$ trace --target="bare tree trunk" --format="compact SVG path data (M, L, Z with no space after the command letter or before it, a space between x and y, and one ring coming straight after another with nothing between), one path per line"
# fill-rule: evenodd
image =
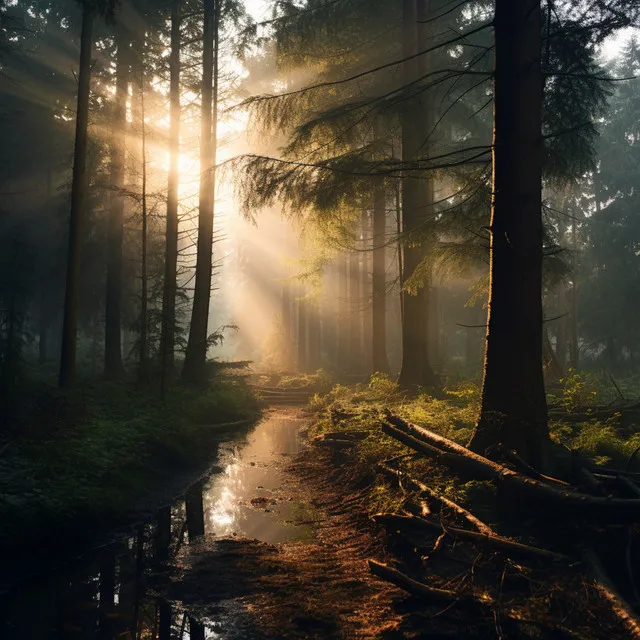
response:
M111 197L111 207L108 232L105 325L105 374L108 379L117 379L123 373L121 329L122 322L123 262L124 209L125 203L124 191L125 171L125 143L127 123L127 104L131 57L130 49L131 37L126 27L120 23L116 32L117 51L116 68L116 90L113 123L113 136L111 154L111 186L113 190Z
M403 388L432 387L437 385L429 360L427 338L428 333L429 283L425 283L412 292L404 290L402 323L403 355L399 383ZM404 282L414 273L425 257L424 247L416 244L415 233L432 212L433 200L433 187L431 178L408 176L402 181L402 230L404 238L403 257ZM424 99L415 98L407 101L402 116L402 162L410 163L422 154L431 131L428 125L428 106ZM403 79L405 86L415 81L424 72L415 56L418 50L418 8L421 14L420 18L424 20L425 4L414 0L403 0L403 51L405 58L410 58L403 63ZM426 64L423 57L422 65Z
M48 329L49 319L46 307L46 296L44 290L42 290L40 298L39 318L38 327L38 333L39 337L38 342L38 361L40 365L46 363L48 355Z
M83 4L83 8L77 106L73 175L72 182L71 205L67 261L65 298L59 378L59 386L67 388L74 385L76 373L76 345L78 321L78 305L81 262L81 245L87 184L86 161L88 138L88 125L93 21L94 15L90 5Z
M372 366L373 372L390 373L390 368L387 356L386 341L386 246L386 192L384 183L380 182L375 188L374 193L373 218L373 263L372 286Z
M572 275L573 283L569 294L571 307L570 314L570 328L569 359L570 367L575 370L579 367L579 362L578 318L578 294L577 271L577 227L575 218L572 222Z
M546 467L549 438L542 361L543 326L542 294L542 257L541 178L542 156L541 110L542 102L541 43L542 21L540 0L497 0L495 15L495 57L492 213L491 222L490 290L487 341L481 410L478 424L470 445L474 451L483 452L498 444L515 451L531 465L542 468Z
M337 334L337 367L339 371L344 372L348 367L348 353L349 337L347 324L349 316L348 260L346 254L343 250L339 255L337 259L338 283L337 322L336 326Z
M360 373L362 356L361 344L362 334L361 315L360 276L359 252L352 250L349 254L349 347L348 354L349 371L352 373Z
M164 396L166 377L173 371L175 343L178 240L178 200L181 108L180 103L180 52L181 42L180 33L182 0L172 0L171 7L170 96L169 171L168 177L165 252L160 350L161 364L162 395Z
M373 365L373 323L372 310L373 306L372 279L372 248L371 244L372 230L372 215L368 210L364 210L361 220L362 236L360 244L361 251L361 288L362 344L362 371L370 375Z
M320 307L318 303L314 301L308 301L308 370L312 373L320 369L322 365L321 354L321 342L322 338L321 331L321 326Z
M140 85L141 128L142 156L142 228L141 233L142 237L141 258L141 297L140 330L139 377L139 382L144 385L148 380L148 286L147 263L148 244L147 185L147 167L144 92L145 88L141 77Z
M208 324L212 279L212 251L214 222L218 101L218 62L220 7L220 0L204 0L203 64L201 119L200 160L201 173L200 184L197 253L194 295L190 328L183 373L183 378L193 384L201 384L205 382L206 374L206 360L208 341Z
M282 313L283 349L282 360L284 369L287 371L292 368L292 332L291 309L291 286L289 282L285 282L283 286L282 295Z
M304 299L305 291L300 286L299 294L299 298L297 302L298 312L298 324L297 347L297 370L301 373L307 372L308 368L308 301Z

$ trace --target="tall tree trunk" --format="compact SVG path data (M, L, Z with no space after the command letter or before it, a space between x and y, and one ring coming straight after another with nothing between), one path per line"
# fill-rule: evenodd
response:
M183 377L188 383L201 384L205 382L206 374L206 360L208 341L208 323L212 278L212 252L214 221L218 104L218 67L220 0L204 0L203 63L202 92L201 101L200 180L197 254L194 295L190 328L183 373Z
M60 386L67 388L74 385L76 373L76 347L78 320L78 305L81 262L81 246L85 203L87 187L86 158L87 154L89 105L93 20L94 16L92 8L88 4L83 4L83 10L78 88L74 157L72 184L65 295L59 382Z
M180 52L181 42L180 33L182 0L172 0L171 7L170 66L170 100L169 167L167 197L165 252L160 349L161 365L162 395L164 395L166 376L173 372L175 343L178 240L178 200L181 108L180 103Z
M390 373L390 368L387 356L386 341L386 256L385 252L386 234L386 192L384 182L381 182L374 187L373 220L373 263L372 286L372 366L373 372Z
M572 278L573 282L569 293L570 299L570 321L569 364L572 369L577 370L579 362L578 311L578 243L577 222L574 216L571 227L572 245ZM599 214L601 206L599 195L599 190L596 186L595 193L596 210Z
M337 321L336 325L337 339L337 359L336 363L338 371L343 372L348 368L349 340L348 324L349 312L349 292L348 269L348 259L346 253L343 251L338 255L337 262L338 293L337 300Z
M372 347L373 343L372 290L372 246L371 242L372 234L372 215L369 210L363 210L361 221L362 235L360 246L362 251L361 258L361 297L362 303L361 307L362 321L362 370L368 375L373 371L373 358Z
M38 326L38 333L39 337L38 342L38 361L41 365L47 362L48 354L48 336L49 316L46 307L46 295L43 289L40 298L40 302Z
M436 380L429 361L427 338L428 330L429 282L411 291L403 290L402 345L402 364L399 379L400 386L407 389L436 386ZM403 268L405 281L414 273L425 257L425 248L416 241L415 234L428 217L433 214L433 186L431 177L409 175L402 182L402 198ZM427 101L421 98L415 98L406 101L402 119L402 162L411 163L426 152L427 138L431 134ZM422 20L428 19L424 16L425 6L423 0L403 0L403 52L406 59L416 55L418 48L418 11ZM421 62L414 58L406 60L403 65L403 79L405 86L417 80L426 64L423 56Z
M494 20L495 38L493 169L490 264L490 292L484 375L480 418L470 445L475 451L483 452L499 443L515 451L530 464L540 468L546 468L549 437L542 363L543 325L542 294L542 252L543 232L541 212L541 173L543 148L541 126L542 88L541 57L542 14L539 0L497 0Z
M108 379L117 379L123 373L121 332L122 318L123 268L123 237L124 227L123 222L125 201L124 192L126 150L125 145L127 122L127 105L131 58L130 46L132 37L124 25L118 25L116 33L117 52L116 65L116 89L112 139L111 162L111 182L112 192L108 234L105 324L105 374Z
M141 296L140 329L139 376L139 383L144 384L148 381L148 295L148 285L147 262L148 245L147 184L146 126L145 124L144 87L141 77L140 82L140 88L142 163L142 214L141 247Z
M309 365L308 352L308 301L304 298L305 293L301 287L299 293L299 298L297 302L298 312L298 324L297 347L297 370L301 373L306 373Z
M320 307L319 303L309 301L308 306L308 370L312 373L316 371L322 367L322 358L321 354L322 346L322 337Z
M441 324L440 320L441 314L440 308L441 302L440 298L441 292L437 286L431 286L429 290L429 307L427 310L428 315L427 336L428 354L433 368L437 371L441 371L445 355L445 347L441 329Z
M362 358L361 340L362 336L361 309L362 304L360 292L360 253L352 250L349 254L349 339L348 364L350 373L360 373L362 368L361 364Z
M282 358L282 365L285 371L290 371L292 368L292 331L291 308L291 286L289 282L284 282L282 292L282 322L283 342L282 347L283 351Z

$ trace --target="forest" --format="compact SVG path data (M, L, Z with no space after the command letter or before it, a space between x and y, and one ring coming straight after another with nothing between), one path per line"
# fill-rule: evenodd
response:
M317 638L640 639L640 322L640 147L640 3L635 0L0 0L0 546L6 559L0 572L0 638L167 640Z

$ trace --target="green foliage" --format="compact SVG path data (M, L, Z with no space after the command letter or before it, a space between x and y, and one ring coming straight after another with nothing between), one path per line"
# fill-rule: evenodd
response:
M550 424L550 430L553 438L567 447L594 460L598 464L620 467L624 466L632 454L640 445L640 432L627 437L621 434L617 424L619 416L615 413L610 419L601 421L586 421L570 426L559 422Z
M378 462L388 457L406 452L406 448L393 439L382 434L380 427L382 409L389 409L406 419L421 425L463 444L469 440L477 417L480 391L477 385L469 383L446 389L444 399L437 399L425 393L409 399L386 374L375 373L368 383L350 387L338 384L325 395L316 394L310 405L320 416L317 428L319 432L351 429L368 431L371 435L358 444L357 457L364 470L370 470Z
M34 527L30 534L36 535L39 525L46 522L48 527L69 522L80 517L91 523L103 518L115 517L150 490L165 485L167 474L206 462L214 449L217 431L214 424L258 416L257 403L241 379L219 379L208 390L198 391L187 388L175 388L164 403L153 395L119 384L87 384L75 391L66 392L44 385L26 389L19 398L22 410L13 410L12 433L3 432L7 438L0 450L0 516L4 524L0 539L14 539Z
M565 408L569 411L573 411L579 407L594 404L598 396L598 384L594 375L583 372L578 372L574 369L569 369L567 375L561 379L562 389L562 402Z

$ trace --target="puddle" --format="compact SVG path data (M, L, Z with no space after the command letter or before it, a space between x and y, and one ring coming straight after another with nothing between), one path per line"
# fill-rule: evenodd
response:
M289 459L299 451L301 444L299 432L305 422L287 410L270 412L243 440L221 445L217 461L218 471L188 490L186 497L159 512L155 520L140 527L137 536L122 539L88 555L72 567L38 578L0 600L0 639L5 640L49 640L94 638L102 640L121 638L151 638L159 640L227 638L223 626L213 620L205 626L183 613L173 610L171 605L150 595L153 578L152 570L163 553L171 555L188 543L190 534L204 534L218 538L248 537L271 543L308 540L313 534L313 514L308 508L290 499L284 480L283 470Z
M290 499L283 484L282 468L289 457L298 453L300 446L299 431L303 423L300 419L273 414L269 416L248 436L246 444L231 444L221 447L219 458L223 472L211 477L203 488L205 532L219 537L238 536L253 538L270 543L289 542L308 538L313 533L308 525L302 524L313 519L312 514L301 505Z

